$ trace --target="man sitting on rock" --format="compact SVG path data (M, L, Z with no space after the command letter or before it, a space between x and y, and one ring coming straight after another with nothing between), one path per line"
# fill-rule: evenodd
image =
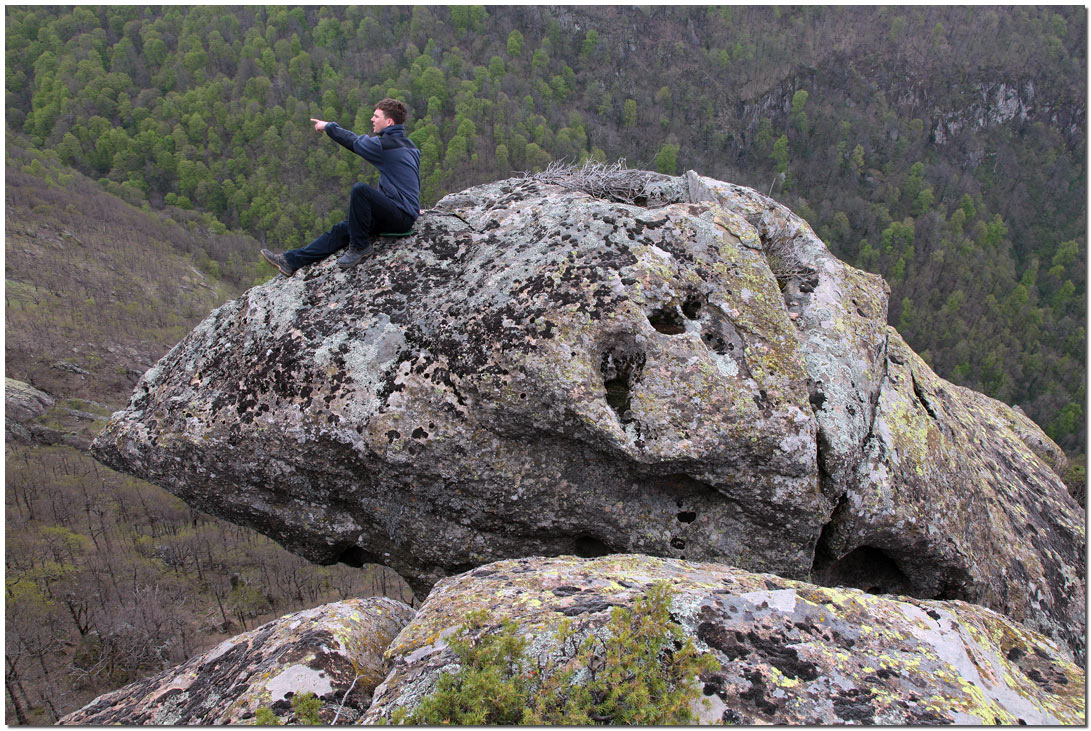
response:
M401 102L387 97L377 104L371 119L375 136L357 135L335 123L311 118L317 132L324 131L335 141L362 157L380 171L378 189L363 183L354 184L351 192L347 220L340 222L305 247L278 253L262 248L261 255L284 275L290 277L302 266L321 260L348 245L348 250L337 262L341 268L353 268L371 251L373 238L381 232L402 233L411 228L419 214L420 178L419 173L420 151L405 134L404 125L408 108Z

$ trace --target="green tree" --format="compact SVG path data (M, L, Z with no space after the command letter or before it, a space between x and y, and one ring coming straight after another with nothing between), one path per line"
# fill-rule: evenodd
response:
M550 56L548 52L544 47L539 47L534 53L532 59L532 70L535 75L541 75L545 73L549 70L551 62Z
M1051 267L1058 268L1062 271L1070 267L1077 261L1080 251L1078 242L1074 239L1070 239L1061 243L1058 247L1051 261Z
M580 51L581 55L586 58L591 56L597 48L599 41L599 33L593 28L587 31Z
M808 118L805 109L809 94L804 90L799 90L794 93L791 103L791 109L789 115L789 121L793 127L798 130L799 134L804 137L808 136L809 126Z
M864 159L864 147L858 143L853 150L852 154L849 160L850 167L855 175L859 175L862 173L865 160Z
M448 169L452 168L468 159L469 145L467 138L461 135L455 134L448 143L444 160L445 164Z
M775 141L770 157L775 161L777 173L786 174L788 170L789 157L788 148L788 140L786 135L782 135Z
M460 37L469 32L479 32L483 30L488 14L485 6L475 5L453 5L449 8L453 26Z
M497 146L495 151L496 165L502 170L511 169L508 147L502 143Z
M660 148L655 157L653 164L657 172L663 173L669 175L675 175L677 167L677 158L680 147L678 144L664 143Z
M201 39L195 35L185 40L189 50L184 54L182 61L185 68L191 73L202 71L207 67L209 59L207 54L204 49Z
M509 34L506 46L507 55L511 58L515 59L521 57L523 52L524 42L523 35L518 29L514 29Z
M920 216L925 214L930 211L934 202L935 196L934 190L930 185L921 189L914 200L911 211L914 216Z
M429 65L412 79L412 88L415 97L426 102L432 98L438 99L441 106L448 95L447 82L442 71L433 65Z
M490 58L489 66L488 68L490 77L493 83L500 83L507 74L507 70L503 60L500 56L494 55Z
M292 82L295 87L302 90L312 90L314 82L314 71L312 65L312 60L310 54L304 51L301 51L293 57L289 63L289 74Z
M758 151L767 153L771 152L774 141L773 136L773 129L771 121L767 118L761 118L758 125L758 131L756 137L756 143Z

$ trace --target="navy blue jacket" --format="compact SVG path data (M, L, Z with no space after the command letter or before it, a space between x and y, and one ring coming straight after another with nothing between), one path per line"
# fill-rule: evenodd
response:
M397 207L416 219L420 211L420 151L405 134L403 125L396 124L388 127L375 136L358 135L330 121L324 129L330 138L362 157L378 169L380 173L378 190L388 197Z

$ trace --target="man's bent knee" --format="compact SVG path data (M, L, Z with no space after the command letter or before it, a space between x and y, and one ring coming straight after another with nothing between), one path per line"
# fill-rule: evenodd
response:
M370 200L376 191L373 187L365 183L357 183L352 186L351 195L354 198L364 198Z

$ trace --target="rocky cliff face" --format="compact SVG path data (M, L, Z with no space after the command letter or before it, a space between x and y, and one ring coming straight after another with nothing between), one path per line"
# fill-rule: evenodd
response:
M876 591L980 602L1083 652L1084 530L1081 512L1050 465L1062 456L1039 429L1013 409L940 380L886 324L886 288L882 280L837 261L803 220L752 190L689 174L678 179L628 172L611 182L559 171L547 179L512 179L450 195L419 219L415 234L346 274L327 260L287 279L279 277L220 307L142 378L127 409L116 414L93 448L102 461L160 484L203 510L252 526L315 562L384 563L400 571L422 597L438 579L501 558L535 555L639 553L704 561Z

